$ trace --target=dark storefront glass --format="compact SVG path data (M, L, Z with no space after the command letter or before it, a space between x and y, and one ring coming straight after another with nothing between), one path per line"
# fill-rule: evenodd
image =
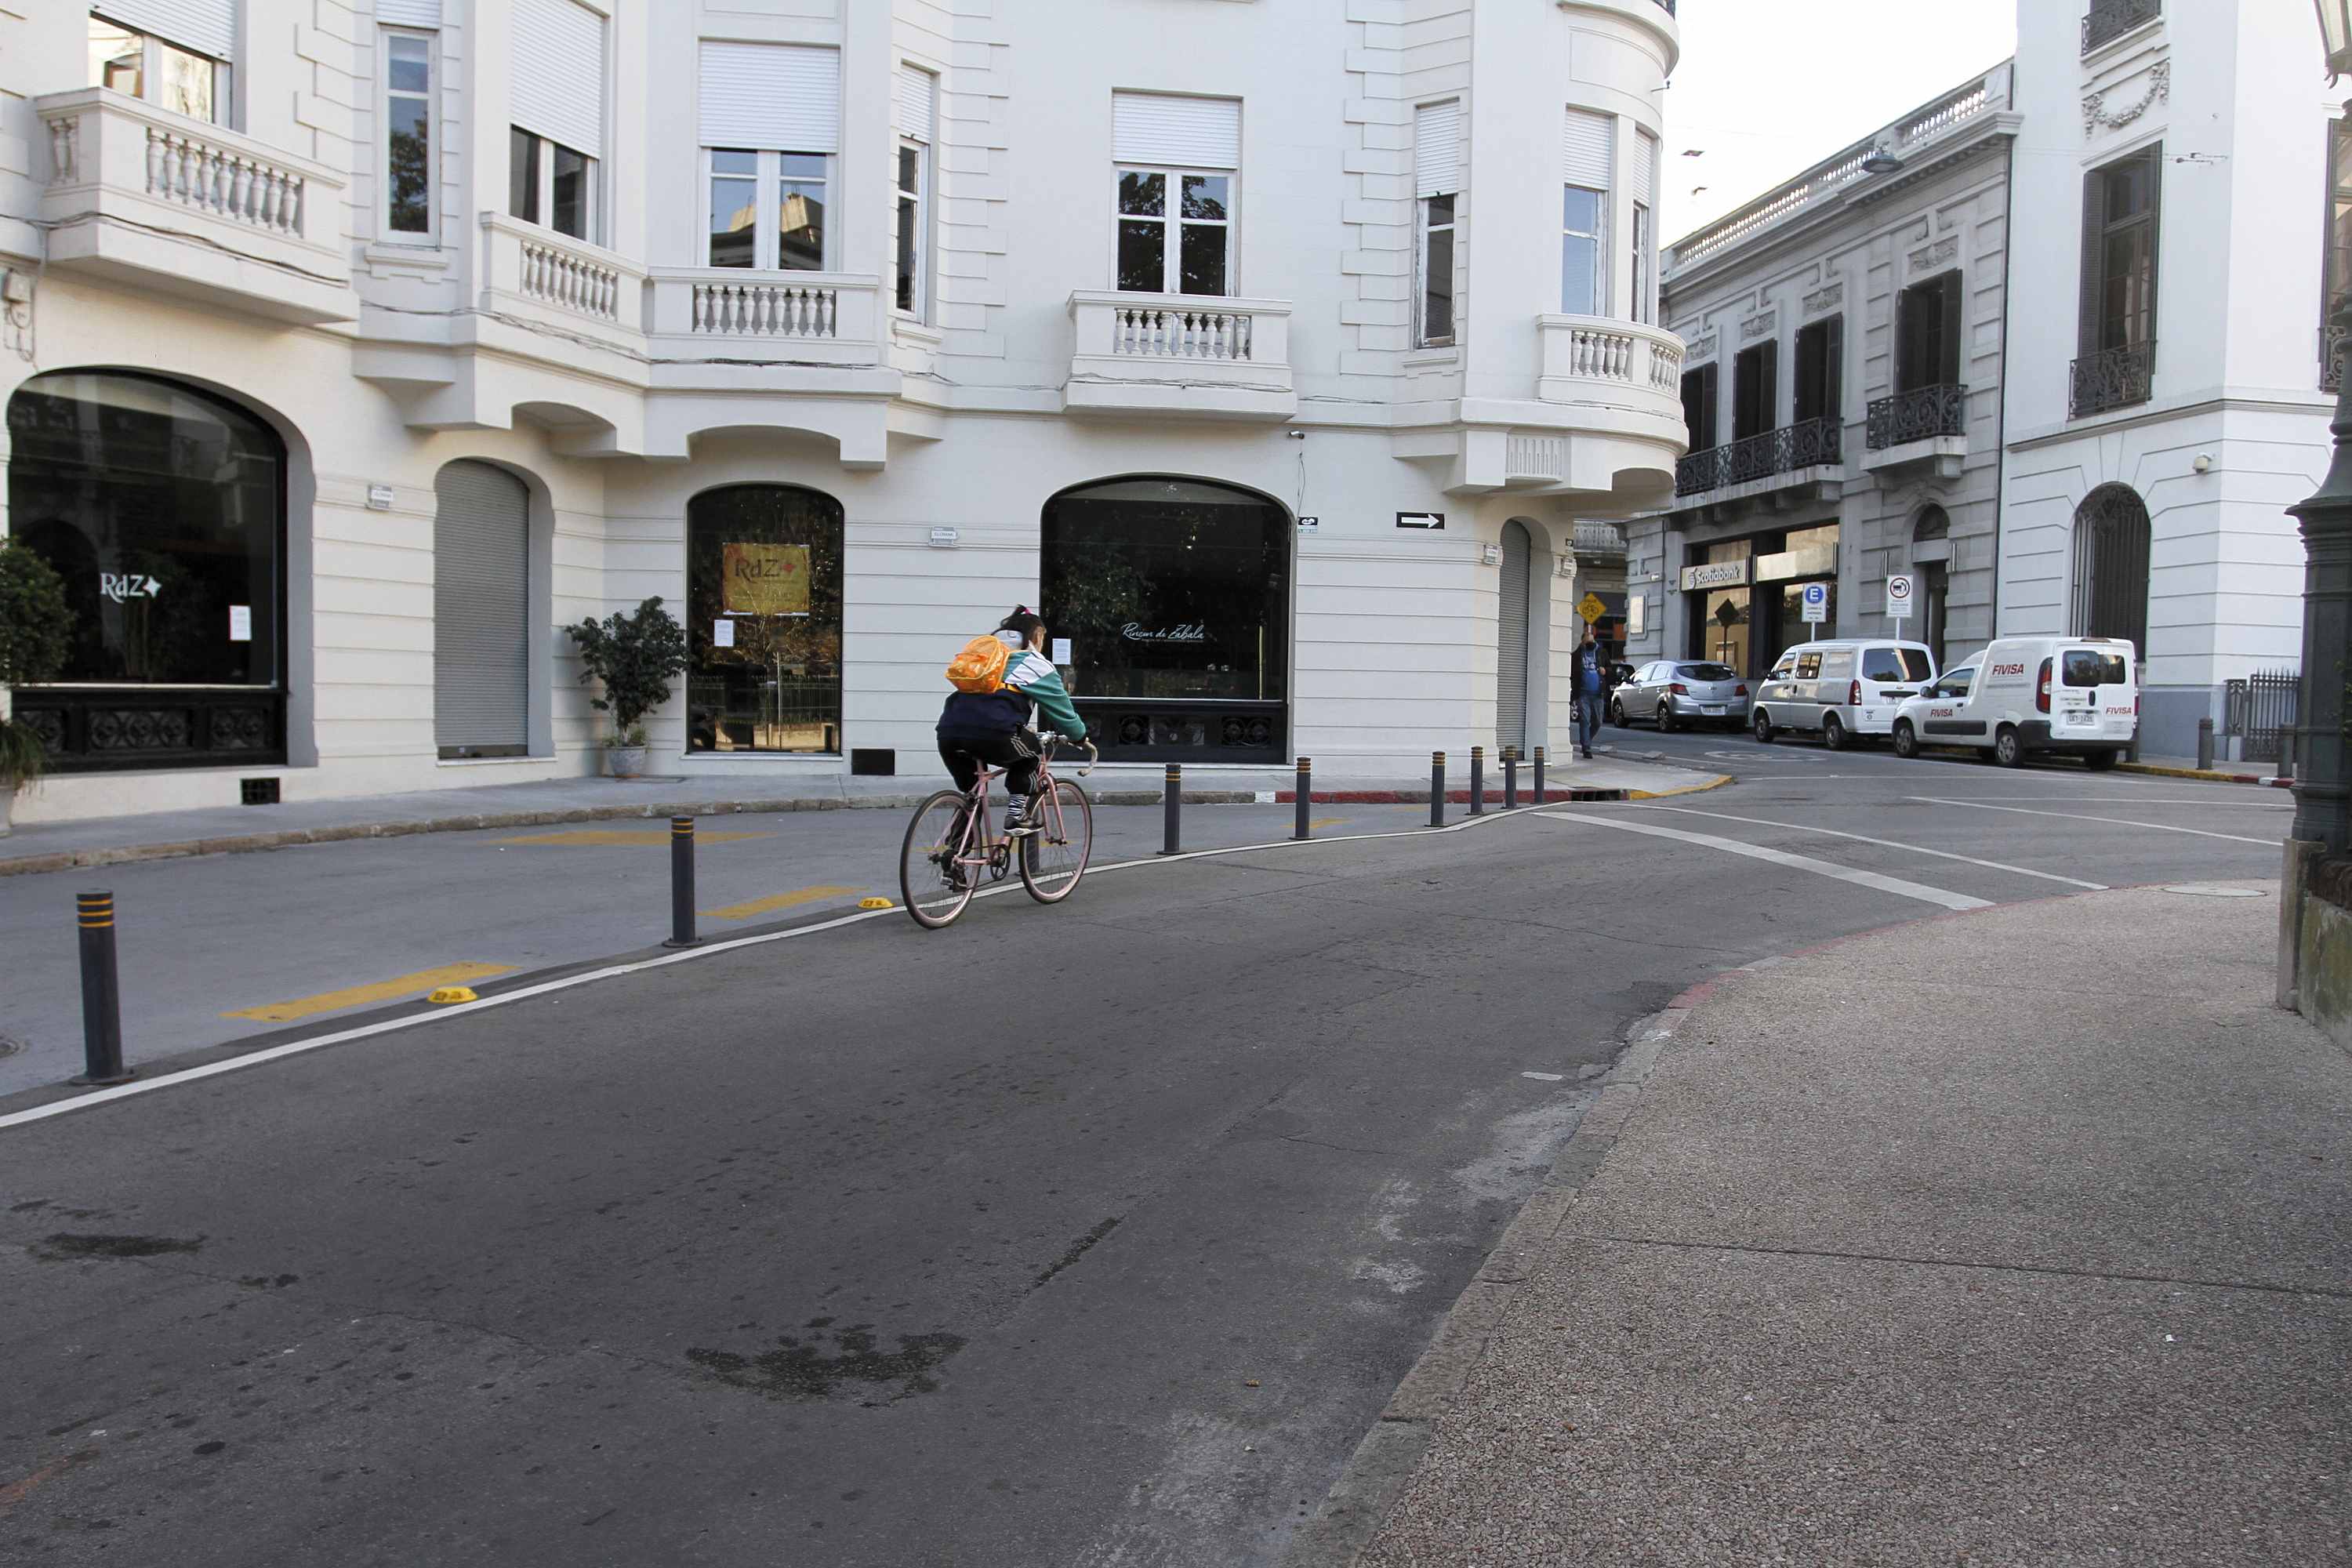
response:
M1066 671L1090 724L1105 724L1104 742L1122 755L1221 756L1236 761L1281 753L1286 666L1289 519L1281 507L1252 493L1192 480L1139 478L1068 491L1047 503L1042 527L1041 608L1054 637L1070 642Z
M60 574L75 617L68 665L52 687L22 689L18 702L62 769L269 760L280 754L281 606L284 453L276 434L247 413L194 390L140 376L63 372L31 379L9 401L12 535ZM169 688L226 690L229 696L175 704L123 700L122 688L150 693Z
M747 484L705 491L688 503L688 645L693 662L688 679L689 752L838 752L841 748L841 624L844 516L840 503L817 491L785 485Z

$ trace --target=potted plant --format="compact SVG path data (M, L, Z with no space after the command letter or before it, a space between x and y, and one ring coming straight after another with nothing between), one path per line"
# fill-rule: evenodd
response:
M20 544L0 544L0 688L50 679L61 671L68 658L73 614L68 606L63 582L43 559ZM46 771L47 751L27 721L0 716L0 836L7 835L15 794Z
M582 682L593 679L602 684L604 696L592 699L592 707L613 714L612 728L604 741L608 773L618 778L634 778L644 771L647 744L643 718L670 698L669 679L684 671L689 663L683 626L662 608L661 597L645 599L633 614L615 613L600 622L593 617L563 628L582 650Z

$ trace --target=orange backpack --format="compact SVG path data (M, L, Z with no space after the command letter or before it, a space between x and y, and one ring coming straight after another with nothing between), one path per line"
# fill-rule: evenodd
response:
M946 679L958 690L986 695L1002 689L1011 649L993 634L971 639L945 668Z

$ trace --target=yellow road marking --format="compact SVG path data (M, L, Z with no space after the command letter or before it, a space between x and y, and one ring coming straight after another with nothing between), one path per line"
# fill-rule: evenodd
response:
M1308 825L1310 830L1353 820L1349 817L1336 816L1311 819Z
M745 919L760 914L831 897L861 893L863 889L818 885L738 905L698 911L702 915L732 920Z
M300 999L226 1013L220 1016L277 1022L291 1021L369 1003L391 1000L408 994L430 992L442 986L512 972L517 966L475 963L459 963L412 973L377 984L327 993Z
M656 830L582 830L493 841L497 843L549 846L626 846L660 847L671 843L672 834L667 828ZM698 832L694 836L701 844L768 837L772 834L749 832Z

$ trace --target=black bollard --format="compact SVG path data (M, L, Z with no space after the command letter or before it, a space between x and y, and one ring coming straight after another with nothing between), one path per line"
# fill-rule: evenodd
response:
M672 914L673 934L661 945L670 948L683 948L699 944L696 928L694 858L695 843L695 819L690 816L672 817L671 831Z
M1430 826L1440 826L1444 825L1446 791L1445 786L1445 752L1439 751L1433 752L1432 783L1430 796Z
M110 890L77 894L86 1070L68 1081L78 1085L105 1086L124 1082L135 1076L123 1066L113 900Z
M1532 762L1532 776L1533 804L1539 807L1546 804L1544 771L1546 759L1546 748L1539 746L1534 749Z
M1181 764L1171 763L1166 766L1163 798L1164 811L1164 847L1160 853L1163 855L1181 854Z
M1484 815L1483 790L1484 747L1474 746L1471 750L1469 774L1469 816Z
M1295 830L1293 837L1295 840L1305 840L1311 837L1309 824L1311 795L1311 759L1302 755L1297 762Z
M1506 747L1503 752L1503 763L1505 778L1504 805L1506 810L1514 810L1518 806L1517 773L1518 760L1517 747Z
M2210 716L2198 720L2197 753L2196 766L2200 771L2210 771L2214 766L2215 753L2214 721Z

